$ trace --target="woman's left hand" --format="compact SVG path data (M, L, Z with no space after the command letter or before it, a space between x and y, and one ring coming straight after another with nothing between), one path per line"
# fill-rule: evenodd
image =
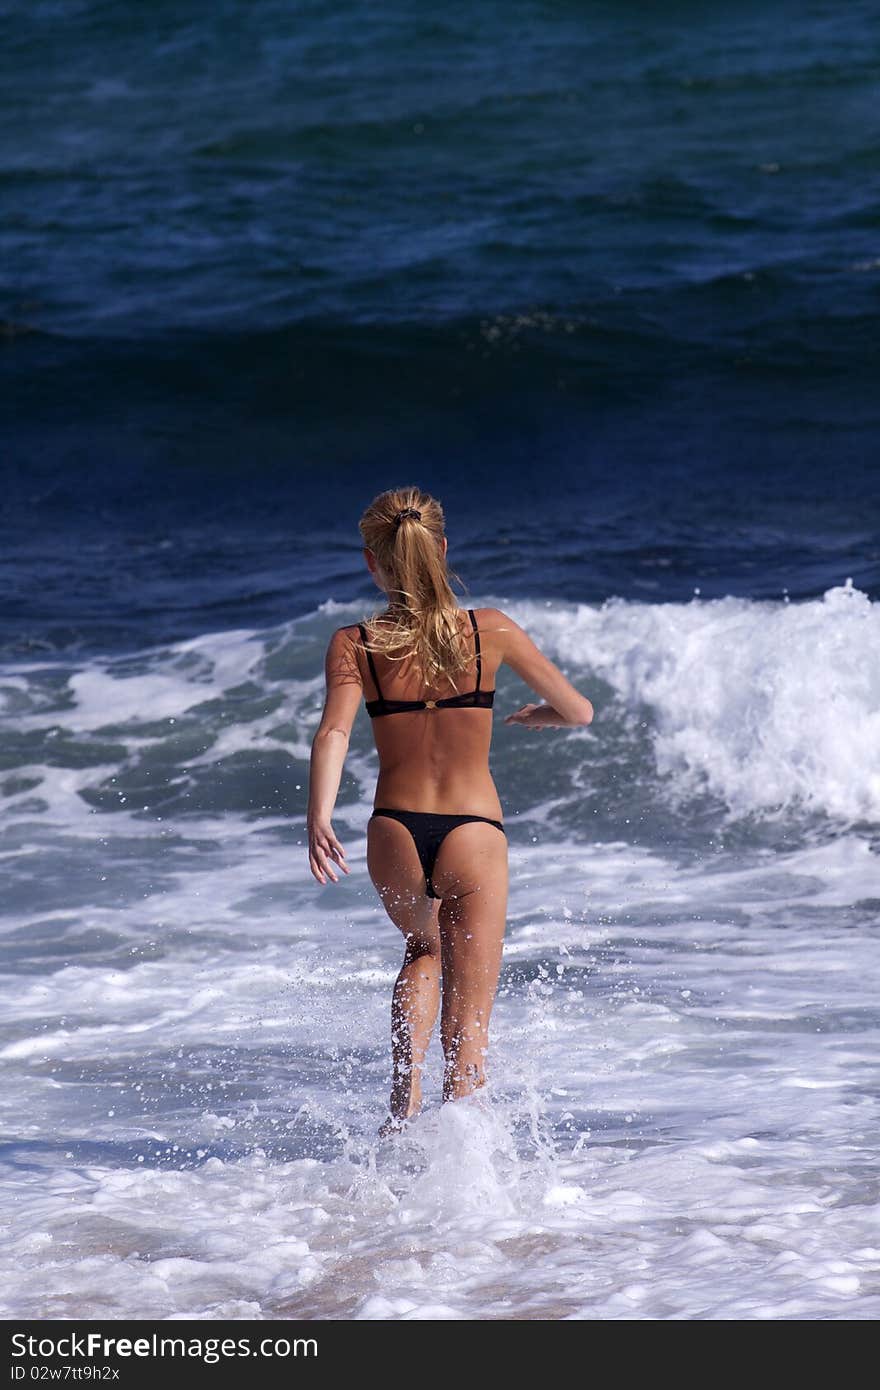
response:
M330 823L316 823L308 824L309 850L309 862L311 871L318 882L325 885L328 877L334 882L340 881L331 866L336 863L347 875L350 871L345 862L345 851L336 837Z
M543 729L553 726L546 717L549 707L544 704L530 703L505 717L503 723L508 724L515 724L532 729ZM551 714L556 712L550 710Z

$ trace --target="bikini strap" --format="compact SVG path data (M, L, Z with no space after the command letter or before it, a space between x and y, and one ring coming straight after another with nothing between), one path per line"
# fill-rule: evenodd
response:
M473 608L468 610L474 634L477 674L475 692L480 692L481 676L481 649L479 632Z
M364 646L367 657L372 678L376 688L377 696L379 700L384 700L379 683L378 677L372 652L367 648L366 644L368 640L365 627L363 623L357 623Z

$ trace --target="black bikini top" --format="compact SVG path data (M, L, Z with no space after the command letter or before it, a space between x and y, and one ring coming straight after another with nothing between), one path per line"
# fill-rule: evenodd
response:
M470 707L481 708L492 708L495 690L481 691L481 653L479 632L473 609L468 609L468 613L473 627L476 659L476 688L472 691L434 700L389 700L382 696L372 652L366 651L370 672L378 694L378 699L364 702L369 718L398 713L429 709ZM363 623L359 623L358 627L365 646L367 641L367 634Z

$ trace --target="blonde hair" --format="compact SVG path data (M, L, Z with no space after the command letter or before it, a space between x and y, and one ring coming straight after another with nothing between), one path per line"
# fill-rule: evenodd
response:
M413 656L425 684L434 685L444 676L456 687L455 676L465 672L472 658L473 641L468 641L469 625L465 631L459 617L461 610L450 584L453 580L466 587L457 575L448 568L442 544L444 533L444 512L439 502L416 486L389 489L375 497L360 518L359 528L365 547L372 551L388 583L388 614L375 612L370 616L367 649L399 662Z

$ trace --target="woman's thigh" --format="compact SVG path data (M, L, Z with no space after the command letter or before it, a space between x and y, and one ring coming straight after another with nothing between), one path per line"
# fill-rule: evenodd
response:
M462 898L476 893L488 916L505 920L508 890L508 842L504 832L485 822L464 822L447 833L439 847L432 874L432 883L442 899Z
M445 989L452 991L454 1010L474 1013L488 1023L501 965L508 896L508 843L505 835L495 827L478 821L457 826L444 840L439 851L432 879L442 898L439 916Z
M425 876L411 833L402 823L384 816L369 820L367 834L367 864L372 882L391 920L406 937L416 943L429 943L433 947L439 947L438 901L425 895Z

